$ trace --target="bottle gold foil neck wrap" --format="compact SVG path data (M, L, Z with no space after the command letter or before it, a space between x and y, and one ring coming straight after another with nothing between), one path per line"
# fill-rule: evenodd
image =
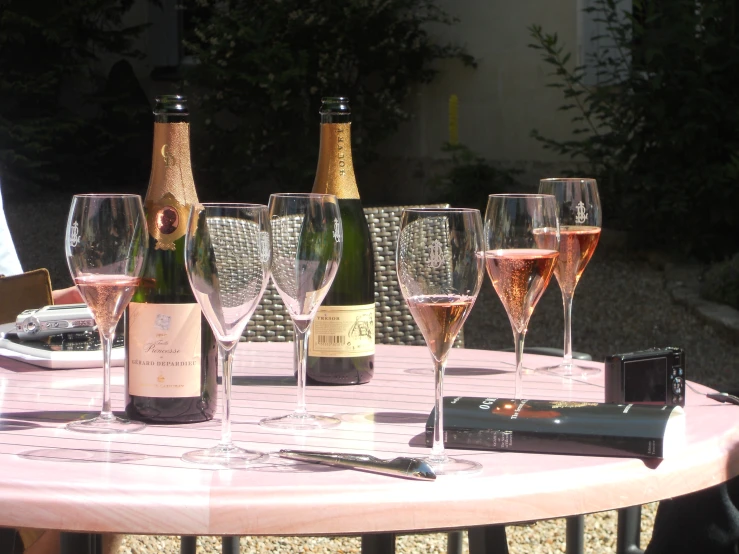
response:
M190 206L198 202L191 166L189 134L189 123L154 123L154 140L152 166L152 171L145 201L148 228L151 236L157 241L155 249L175 250L174 241L185 235Z
M334 194L341 199L360 199L353 166L351 147L351 132L349 123L334 124L324 123L321 126L319 158L313 189L314 193Z

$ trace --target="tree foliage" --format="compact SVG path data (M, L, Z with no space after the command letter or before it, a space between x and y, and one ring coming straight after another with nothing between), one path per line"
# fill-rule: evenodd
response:
M739 43L737 9L734 0L672 0L665 2L634 0L631 13L620 9L618 0L596 0L590 9L605 32L598 38L612 44L578 67L573 66L570 55L556 33L546 33L540 25L531 26L532 47L540 51L544 61L552 68L550 85L562 91L564 102L560 109L572 114L575 129L572 139L558 140L532 133L547 148L589 165L592 173L598 177L608 226L615 222L633 231L644 243L706 258L718 258L735 251L739 220L739 186ZM588 85L587 64L597 72L598 85Z
M121 178L121 167L126 167L125 152L129 147L132 110L140 110L140 103L132 102L129 91L106 87L106 76L97 73L97 62L103 53L111 53L121 58L140 55L132 49L132 41L144 27L123 25L123 17L133 4L133 0L34 0L0 0L0 139L0 175L4 189L18 191L39 186L65 187L77 191L104 184L107 178Z
M428 30L434 24L449 25L455 22L431 0L349 0L337 3L319 0L196 0L201 17L196 18L194 38L187 45L196 62L187 76L187 89L200 112L194 157L200 182L223 197L246 198L246 191L305 190L311 187L318 151L318 110L322 96L340 95L349 96L353 114L352 135L355 164L374 158L377 145L410 116L405 106L414 86L431 81L437 73L433 63L444 58L455 58L474 66L474 59L460 46L438 43Z

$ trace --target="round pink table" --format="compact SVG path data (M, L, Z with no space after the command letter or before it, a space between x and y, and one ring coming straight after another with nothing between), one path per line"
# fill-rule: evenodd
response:
M485 470L475 476L438 478L435 482L423 482L273 459L251 470L204 470L179 460L185 450L216 444L220 434L220 421L184 426L150 426L140 433L112 437L80 435L63 429L64 422L83 412L99 412L102 371L97 369L51 371L0 357L0 526L53 528L67 531L191 535L293 535L348 534L446 529L559 517L638 505L716 485L739 473L739 407L715 402L688 389L686 411L687 446L679 456L651 462L635 459L472 451L452 451L480 462ZM261 418L291 411L296 404L291 343L240 344L235 365L233 435L235 443L271 453L283 448L370 453L384 458L428 453L422 438L426 420L433 405L433 377L427 348L377 345L375 378L366 386L308 388L308 410L338 415L343 423L335 429L299 434L269 430L258 425ZM512 353L455 349L450 356L444 394L475 396L510 396L513 392ZM603 401L603 376L573 382L531 373L523 378L525 398ZM123 408L122 368L115 368L112 387L114 410ZM86 459L120 459L114 462L76 462L53 459L59 453ZM552 359L526 354L523 365L530 367L551 363ZM42 449L50 459L24 459L19 453Z

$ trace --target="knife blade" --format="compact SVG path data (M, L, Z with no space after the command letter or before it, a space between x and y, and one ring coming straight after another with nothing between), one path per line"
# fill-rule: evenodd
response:
M278 455L283 458L306 462L366 471L397 477L402 477L420 480L436 480L436 475L430 465L424 459L409 457L397 457L391 460L387 460L368 455L347 453L330 453L284 449L279 451Z

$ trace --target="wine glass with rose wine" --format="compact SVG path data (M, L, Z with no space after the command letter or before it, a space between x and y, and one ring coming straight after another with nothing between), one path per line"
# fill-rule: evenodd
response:
M185 266L193 293L214 334L218 344L222 378L221 439L218 444L210 448L185 452L181 458L186 461L211 467L244 468L267 457L264 453L241 448L233 444L231 437L231 404L232 370L235 351L245 327L256 308L268 283L271 255L267 206L255 204L194 204L190 210L185 241Z
M497 194L489 196L485 219L485 259L488 275L508 315L513 332L516 362L514 400L522 399L522 359L525 336L530 318L538 301L549 283L557 262L559 242L559 228L555 198L551 195L531 194Z
M471 310L478 295L484 274L483 261L482 224L479 210L447 208L431 209L403 209L398 239L396 267L401 291L430 351L434 366L435 382L435 401L432 451L427 460L437 475L443 475L478 472L482 465L473 461L450 457L444 452L443 435L443 379L449 351Z
M103 406L100 414L94 418L75 421L68 424L66 429L91 433L121 433L137 431L145 427L143 423L133 421L113 415L110 398L110 373L112 346L118 321L136 290L143 270L148 242L148 232L140 195L128 194L85 194L73 196L65 234L65 248L67 263L73 280L94 318L100 336L103 354Z
M343 232L337 197L327 194L301 193L271 194L269 201L270 232L272 247L272 278L293 322L295 334L295 351L297 374L297 406L295 411L286 415L267 418L260 421L260 425L272 428L296 430L309 430L334 427L340 424L339 418L307 412L305 396L308 341L312 322L335 277L341 257L343 244Z
M561 289L564 311L564 353L562 362L557 365L539 368L536 370L564 377L585 376L599 372L600 368L574 364L572 358L572 331L571 320L573 296L583 272L594 252L600 237L602 221L600 200L596 180L579 178L548 178L540 181L539 193L553 195L556 199L560 229L559 257L554 273ZM550 240L544 237L544 242Z

